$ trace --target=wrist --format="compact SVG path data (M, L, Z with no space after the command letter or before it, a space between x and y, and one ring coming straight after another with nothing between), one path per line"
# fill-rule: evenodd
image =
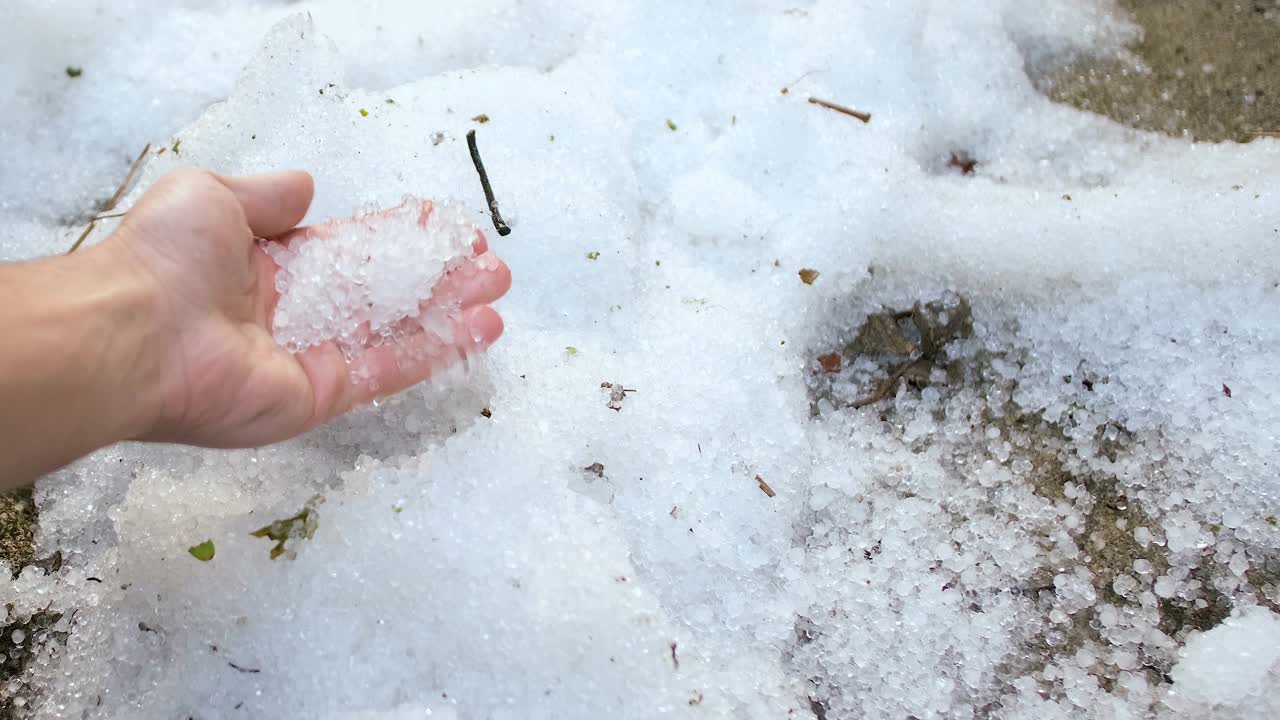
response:
M158 294L151 290L152 283L111 247L82 248L72 255L14 264L0 264L0 325L9 335L0 352L0 444L0 488L28 482L98 448L143 434L154 421L157 406L155 376L163 365L161 333L156 324Z
M108 241L77 252L66 258L72 274L79 279L70 291L82 294L78 301L83 318L79 347L68 349L83 354L83 368L90 376L90 392L102 409L103 444L141 437L150 432L160 417L166 345L161 318L162 299L156 283L125 244Z

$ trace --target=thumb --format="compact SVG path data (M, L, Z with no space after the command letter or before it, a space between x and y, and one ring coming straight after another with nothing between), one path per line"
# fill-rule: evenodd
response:
M296 226L306 214L314 195L314 182L311 176L303 171L283 171L250 176L227 176L214 173L215 179L230 190L236 197L242 207L248 224L255 236L269 238L285 232Z

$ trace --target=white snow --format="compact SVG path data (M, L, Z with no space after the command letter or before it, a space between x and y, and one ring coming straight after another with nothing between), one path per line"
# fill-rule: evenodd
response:
M1274 713L1276 608L1280 351L1280 141L1211 146L1138 133L1045 100L1027 74L1077 55L1113 54L1136 32L1101 2L549 2L336 2L42 3L28 0L6 18L0 89L13 101L0 132L0 258L64 251L146 142L157 144L122 209L166 170L193 164L232 174L305 167L318 181L309 223L399 204L406 194L447 204L468 224L487 229L487 209L463 138L473 128L512 235L488 240L513 271L504 338L467 368L285 444L239 452L128 444L104 450L41 482L39 557L62 549L65 567L49 577L32 568L0 591L13 619L65 611L67 639L36 633L36 661L2 690L41 718L808 718L820 707L828 718L1184 718ZM962 315L962 298L972 307L973 333L948 343L919 389L904 385L880 404L853 408L886 374L882 361L844 350L870 314L936 302L947 319ZM351 331L348 300L311 294L334 273L364 272L343 247L311 242L289 260L289 325L276 338L299 345ZM388 324L406 315L458 246L408 248L391 235L375 240ZM253 531L298 513L315 495L313 537L291 536L279 560ZM1160 624L1173 607L1230 620L1201 634ZM872 113L869 124L806 102L811 95ZM971 177L946 165L952 151L980 161ZM843 370L822 374L816 356L842 350ZM186 551L207 539L218 551L205 563ZM604 381L635 390L616 403Z

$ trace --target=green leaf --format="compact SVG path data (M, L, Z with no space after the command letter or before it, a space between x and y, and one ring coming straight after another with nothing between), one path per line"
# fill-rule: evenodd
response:
M363 108L359 108L359 114L363 117L367 117L369 114L367 110Z
M556 141L555 140L555 136L556 135L553 134L549 135L549 140L552 142Z
M286 543L292 539L308 539L312 538L318 526L318 514L315 510L315 506L325 501L321 495L315 495L305 504L302 511L290 517L275 521L250 533L252 537L267 538L276 542L270 552L270 559L275 560L286 552Z
M593 261L598 259L600 253L596 251L592 251L587 253L586 254L586 258Z
M667 127L672 131L676 131L678 128L676 124L672 120L668 118L666 122Z
M208 540L197 545L190 547L188 551L195 559L206 562L214 558L215 552L215 548L212 540Z
M579 353L577 348L573 346L565 346L565 350L568 356L573 356Z
M396 504L392 504L392 511L398 514L403 511L403 506Z
M181 143L181 139L175 139L171 149L174 154L178 154Z
M67 66L65 70L67 76L73 78L81 77L83 70L79 67Z
M394 99L388 98L385 101L386 104L390 105L395 103Z

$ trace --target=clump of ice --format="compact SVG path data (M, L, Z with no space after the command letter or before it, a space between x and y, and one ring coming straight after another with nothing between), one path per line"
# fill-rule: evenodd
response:
M1168 703L1187 717L1206 718L1272 718L1280 714L1280 616L1264 608L1251 607L1234 617L1226 619L1223 624L1197 636L1188 643L1179 662L1170 673L1175 686Z
M350 356L369 344L393 341L406 330L404 320L413 319L420 330L435 287L444 276L470 255L479 232L464 212L452 206L406 198L400 206L386 211L371 211L354 218L328 222L293 235L285 242L264 242L262 246L279 267L275 284L280 296L273 318L273 333L277 341L294 352L332 339ZM429 310L448 313L457 311L455 298L438 298ZM449 333L442 323L429 323L431 333Z

